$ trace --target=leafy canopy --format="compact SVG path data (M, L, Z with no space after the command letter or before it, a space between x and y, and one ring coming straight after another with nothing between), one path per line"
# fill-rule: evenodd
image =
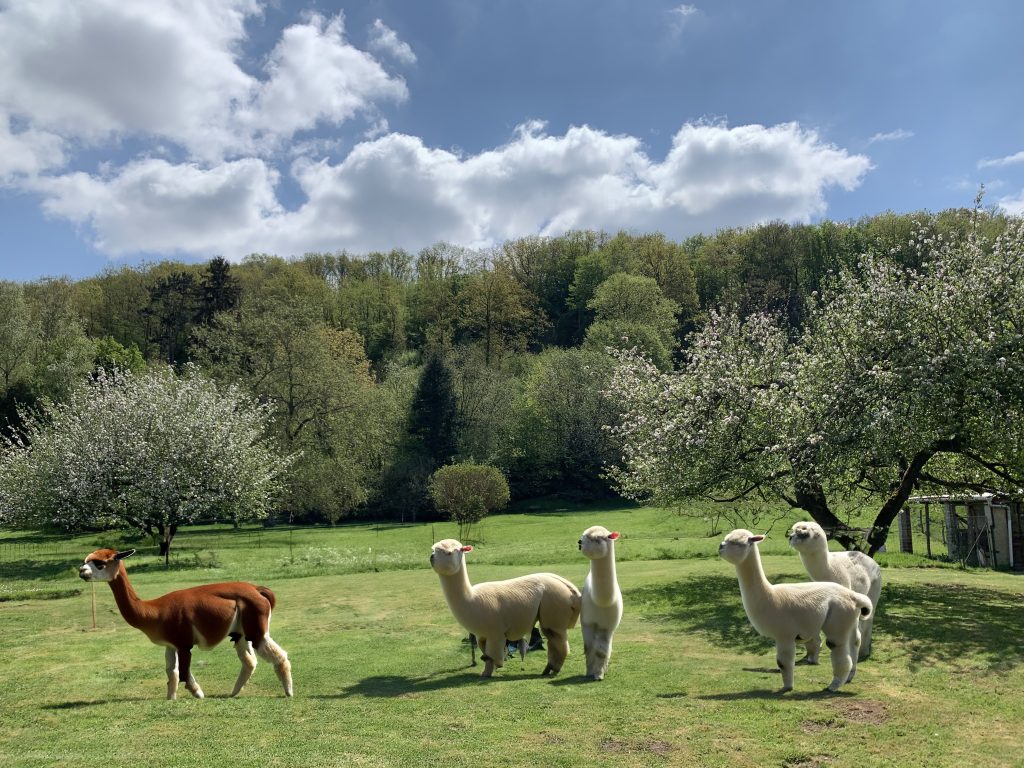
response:
M752 500L768 506L781 503L804 510L848 545L858 544L833 510L834 501L855 499L880 505L867 541L872 554L883 544L895 515L915 489L1015 493L1024 485L1024 355L1024 223L1018 221L993 241L974 231L955 239L924 231L909 243L919 256L919 268L902 267L886 254L866 254L856 266L842 270L826 281L799 335L775 317L756 313L742 320L736 310L713 311L706 326L691 337L686 366L677 373L661 373L641 355L624 353L610 390L626 411L617 431L624 442L625 467L613 472L626 494L672 500L700 497L729 502Z
M0 511L12 523L55 526L67 530L132 527L164 538L165 552L178 525L214 519L241 521L266 517L290 459L279 455L268 438L269 411L234 386L219 388L189 365L181 377L165 365L141 375L99 369L91 382L75 389L66 402L45 406L39 414L26 415L26 438L8 438L0 455Z

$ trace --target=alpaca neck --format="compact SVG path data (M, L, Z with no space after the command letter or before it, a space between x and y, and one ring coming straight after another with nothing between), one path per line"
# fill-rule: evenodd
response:
M760 605L771 592L772 588L764 573L759 554L755 548L752 553L736 566L742 599L749 616L750 607Z
M607 605L614 600L617 589L617 580L614 550L612 549L606 557L592 560L590 564L590 584L594 601L600 605Z
M801 552L800 555L804 566L808 573L816 580L821 580L826 581L830 580L828 561L828 551L827 544L825 549L821 549L810 552Z
M146 622L148 615L144 601L140 600L129 580L123 563L119 563L119 569L117 575L109 583L117 605L122 616L129 625L137 628Z
M441 575L440 577L443 593L450 608L454 612L460 607L469 603L472 598L472 587L468 575L468 570L464 565L457 573L450 575Z

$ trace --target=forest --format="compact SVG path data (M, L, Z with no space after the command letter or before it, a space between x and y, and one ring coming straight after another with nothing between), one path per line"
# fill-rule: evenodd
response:
M77 281L58 277L26 283L0 282L0 421L7 436L23 431L25 415L44 404L66 402L80 382L102 369L137 372L168 367L242 389L266 408L276 446L293 458L275 506L278 520L333 523L346 518L418 520L437 514L427 494L428 478L440 467L467 460L497 467L507 479L513 500L556 494L583 500L615 496L621 489L614 470L623 459L620 403L608 395L619 349L636 348L660 373L681 369L695 334L724 306L741 318L764 312L793 338L801 332L820 288L837 272L862 270L864 254L876 254L909 269L924 267L920 238L998 237L1012 221L994 211L956 209L937 213L883 214L852 221L797 225L775 222L672 241L657 233L573 231L558 237L525 237L479 252L440 242L419 252L311 253L292 258L256 253L235 264L217 256L204 263L161 261L135 267L112 265L98 275Z

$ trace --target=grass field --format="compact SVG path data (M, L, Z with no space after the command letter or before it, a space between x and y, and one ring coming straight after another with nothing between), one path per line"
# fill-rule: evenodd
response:
M928 561L905 555L881 556L886 582L875 630L875 654L839 694L825 694L830 665L797 668L795 692L779 697L773 648L753 632L743 614L733 568L715 556L720 536L709 537L707 524L655 509L548 510L495 517L478 528L469 562L473 582L551 569L581 585L588 565L575 548L580 531L596 522L618 530L619 579L626 605L608 676L602 683L586 682L578 627L570 636L573 652L558 678L540 678L544 653L507 663L492 681L480 682L427 561L432 541L455 535L455 526L437 523L321 529L195 529L179 534L171 569L166 569L147 544L123 535L63 537L0 532L0 687L0 764L7 766L128 763L151 766L255 764L261 766L574 766L578 765L845 766L1024 766L1024 577L991 571L917 567ZM92 587L74 576L82 557L97 546L138 547L139 553L127 562L134 586L144 598L201 582L241 579L267 584L279 595L272 633L293 659L296 697L286 701L268 664L261 664L241 698L223 698L237 675L238 661L228 645L194 655L193 668L209 699L166 701L162 651L122 621L106 585L96 586L97 629L91 629ZM766 570L773 580L802 580L800 561L786 547L784 520L762 545Z

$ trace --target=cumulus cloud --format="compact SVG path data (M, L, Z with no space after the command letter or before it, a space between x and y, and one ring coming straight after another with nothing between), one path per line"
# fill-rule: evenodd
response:
M414 250L440 240L478 248L527 234L557 235L572 228L658 230L675 239L729 225L747 225L774 219L805 222L825 211L827 188L855 189L871 166L868 159L823 142L816 132L791 123L774 126L707 124L684 124L664 159L650 159L639 139L582 126L570 128L564 135L548 135L540 122L524 124L507 144L467 157L427 146L417 137L392 133L356 145L339 164L299 157L290 171L306 200L297 210L284 211L274 198L275 173L260 160L236 161L204 171L193 165L173 166L160 159L136 163L108 179L78 174L51 181L47 188L47 211L91 226L97 248L110 253L173 250L238 258L253 250L289 254L344 248L357 252L402 247Z
M396 32L383 23L380 19L376 19L370 30L368 45L370 49L389 56L403 64L410 65L415 63L417 59L411 47L405 42L400 40Z
M35 180L31 187L44 195L44 211L88 227L94 232L94 245L101 251L114 256L133 252L203 254L220 253L222 248L235 246L251 231L257 234L281 212L273 189L278 179L276 172L259 159L247 158L204 169L192 164L172 164L162 159L148 159L130 163L110 177L99 177L79 172Z
M1004 167L1006 166L1024 163L1024 150L1011 155L1000 158L992 159L984 159L978 162L978 168Z
M136 136L166 140L184 149L193 158L213 163L226 157L272 152L290 137L321 122L340 124L381 101L401 101L408 97L405 82L390 76L374 58L345 40L343 16L327 19L314 13L303 23L288 27L271 53L259 78L246 73L237 60L246 35L245 20L262 12L256 0L159 0L67 2L63 0L35 0L7 5L0 14L0 110L23 119L31 129L90 144Z
M48 169L61 167L65 161L64 139L54 134L33 129L12 131L10 119L0 111L0 184L14 183L15 177L32 176Z
M1020 194L1015 197L1011 196L1002 197L998 202L998 206L1002 211L1008 215L1017 216L1024 216L1024 189Z
M868 144L872 144L880 142L885 142L905 140L911 138L915 135L913 131L900 128L892 131L875 133L868 140Z
M671 237L774 219L805 221L826 211L825 190L855 188L871 166L867 158L833 146L799 124L737 126L706 122L683 125L664 157L651 158L640 139L581 125L551 136L539 120L522 124L506 143L472 155L428 146L418 137L392 133L382 107L408 99L407 83L347 39L344 17L311 13L284 29L261 63L246 59L247 25L263 12L259 0L41 0L5 4L0 0L0 184L39 194L46 214L76 223L99 251L114 255L137 253L240 257L255 250L289 254L344 248L358 252L396 247L415 249L442 240L478 248L527 234L557 235L570 228L659 230ZM413 50L379 19L370 29L368 48L397 62L415 63ZM353 136L315 130L364 118L363 141L342 152ZM301 202L284 206L279 198L279 177L289 161L287 194L297 190ZM83 147L104 161L97 172L74 163ZM694 5L679 5L669 13L681 26L700 12Z

